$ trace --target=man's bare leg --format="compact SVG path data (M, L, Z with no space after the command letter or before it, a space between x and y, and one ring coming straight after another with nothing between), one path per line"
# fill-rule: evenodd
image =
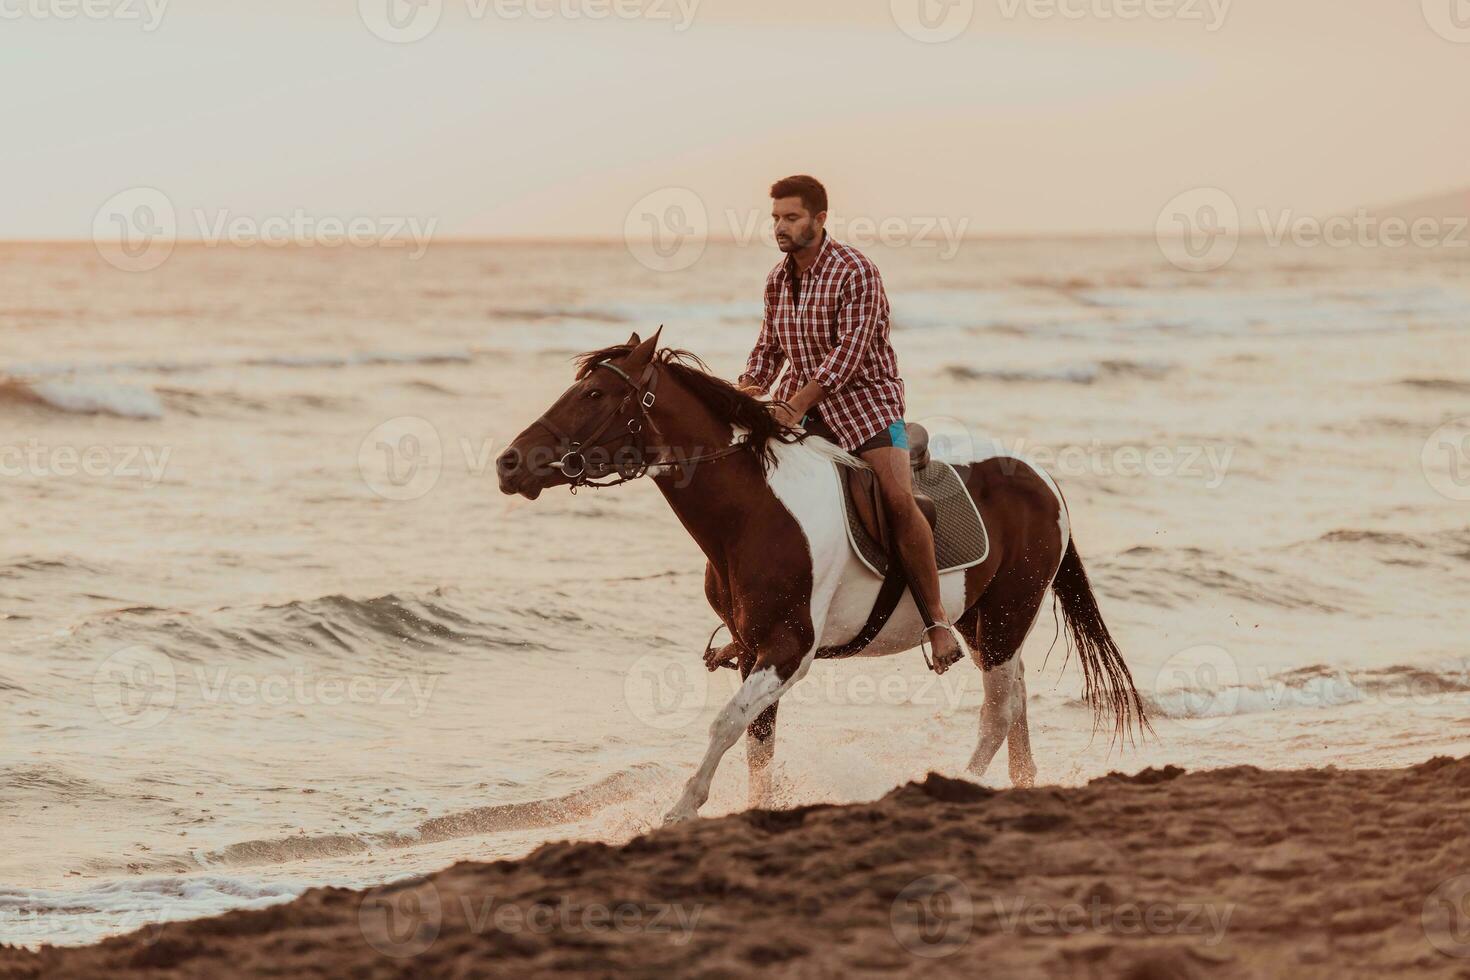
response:
M921 612L926 613L927 637L932 647L935 668L940 674L964 656L964 652L948 627L949 621L942 604L932 531L914 499L909 454L906 448L884 447L869 450L861 454L876 474L883 503L900 559Z

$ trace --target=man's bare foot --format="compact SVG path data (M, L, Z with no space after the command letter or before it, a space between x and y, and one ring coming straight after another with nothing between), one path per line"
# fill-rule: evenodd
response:
M936 623L925 631L931 647L932 655L931 665L936 674L942 675L953 665L963 659L966 653L952 627L942 623Z

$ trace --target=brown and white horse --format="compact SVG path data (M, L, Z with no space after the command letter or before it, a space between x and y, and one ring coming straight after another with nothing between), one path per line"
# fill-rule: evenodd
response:
M581 355L575 381L538 420L522 432L497 460L501 491L533 499L550 486L620 483L647 473L707 557L706 598L732 635L743 682L712 723L708 751L665 821L691 819L706 801L718 764L743 731L747 732L752 805L768 801L778 700L825 650L847 643L864 626L881 582L861 565L849 546L837 467L864 465L831 443L778 424L765 404L706 372L693 354L657 347L658 334L641 343L635 332L628 343ZM1036 775L1027 726L1024 674L1018 653L1051 587L1082 665L1085 693L1098 727L1106 717L1117 734L1149 725L1127 667L1106 628L1071 537L1068 513L1060 491L1047 473L1018 457L1000 456L955 465L989 528L990 550L982 564L941 575L944 609L968 642L985 681L978 742L967 768L979 777L1008 737L1010 777L1017 786L1032 786ZM882 656L918 647L923 625L914 602L904 600L862 656Z

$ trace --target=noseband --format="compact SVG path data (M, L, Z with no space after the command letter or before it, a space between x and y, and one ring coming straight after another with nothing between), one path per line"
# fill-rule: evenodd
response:
M656 403L656 389L659 377L656 363L650 363L637 383L621 368L607 361L599 361L588 370L606 368L628 385L630 392L603 417L587 435L575 438L563 431L544 414L535 423L549 432L559 445L567 446L567 450L560 460L549 464L569 479L572 492L583 486L598 488L614 486L645 476L650 467L645 432L651 430L662 438L662 432L649 413ZM626 438L627 442L609 456L620 455L624 449L634 449L632 457L600 463L594 472L587 458L587 450L603 450ZM745 442L741 442L715 452L686 458L679 462L686 464L712 460L727 456L746 448ZM610 437L599 440L625 414L625 424ZM594 483L614 471L618 472L618 478Z

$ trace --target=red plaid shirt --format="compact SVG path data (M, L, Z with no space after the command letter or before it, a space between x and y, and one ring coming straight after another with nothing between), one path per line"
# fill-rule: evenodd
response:
M889 305L877 267L857 250L825 235L816 260L798 282L798 299L793 299L792 281L796 274L794 259L789 255L771 271L766 280L764 315L760 334L740 381L769 389L784 364L790 365L772 397L787 401L810 381L817 381L827 393L818 408L844 448L851 451L904 416L904 385L898 374L897 359L889 340Z

